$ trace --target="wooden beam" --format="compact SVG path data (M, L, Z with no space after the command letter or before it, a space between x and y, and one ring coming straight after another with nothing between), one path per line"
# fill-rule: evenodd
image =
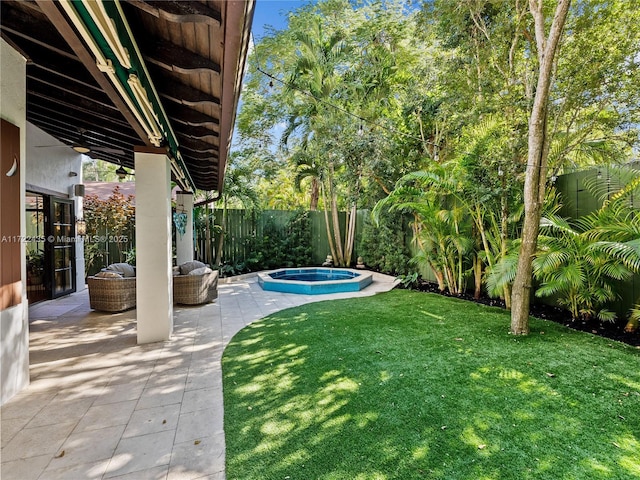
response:
M36 97L42 101L47 101L55 105L61 114L72 113L73 117L86 118L90 118L101 122L106 121L117 123L126 124L122 119L118 110L107 110L99 108L97 104L85 104L82 102L74 102L74 98L69 98L69 96L55 90L50 89L44 92L28 88L26 93L32 97Z
M220 26L221 22L221 12L217 9L211 8L206 5L195 2L190 2L171 0L157 1L129 0L130 4L135 6L141 10L156 17L165 19L171 22L178 23L204 23L214 26Z
M167 113L172 120L190 126L196 126L213 127L219 125L219 119L182 105L170 103L170 104L165 105Z
M69 82L58 83L45 80L41 77L35 76L31 74L29 69L27 75L27 92L33 91L46 92L57 98L66 99L71 102L75 103L74 99L78 99L79 104L93 108L97 111L111 112L119 116L119 111L109 101L108 97L102 91L89 91L85 88L80 88L80 85Z
M212 105L218 107L220 106L221 102L220 98L202 91L180 82L176 79L165 74L165 70L157 68L150 68L150 73L153 81L162 97L177 103L189 106L208 106Z
M128 150L141 141L136 137L132 137L123 132L104 128L104 124L100 124L99 126L83 123L78 124L75 131L69 128L69 124L66 118L62 118L53 120L50 113L30 110L27 115L27 119L42 129L49 132L56 132L51 134L64 143L65 139L71 142L78 141L80 128L85 131L85 137L92 143ZM96 137L94 134L102 136L103 138Z
M1 14L2 21L0 25L1 30L12 36L20 37L28 40L33 43L47 48L69 58L77 58L69 48L64 40L47 19L43 12L35 8L30 8L28 12L23 9L29 2L3 2L0 2L1 8Z
M152 145L144 129L132 112L111 83L106 77L104 73L99 70L96 64L96 60L86 48L83 42L78 36L74 28L58 8L57 3L46 0L36 0L36 2L57 30L67 42L80 60L94 78L98 84L111 100L140 138L147 145Z
M219 137L219 132L200 126L192 127L186 126L178 123L173 125L175 133L180 135L183 137L198 139L206 141L215 139Z
M192 51L174 44L166 40L156 38L146 40L146 49L142 52L145 61L155 64L167 70L184 74L205 73L220 74L222 68L218 63L197 54Z
M181 149L184 148L193 152L197 152L218 153L219 148L217 145L206 142L201 140L195 139L190 138L178 135L178 137Z

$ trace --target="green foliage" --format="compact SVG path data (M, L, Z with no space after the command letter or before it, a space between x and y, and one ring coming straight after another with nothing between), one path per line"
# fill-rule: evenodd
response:
M419 284L420 275L416 272L412 273L398 276L400 283L401 287L405 289L411 289L416 288Z
M616 281L629 279L634 272L640 271L640 238L627 241L620 241L610 237L605 240L603 236L604 232L610 231L612 211L606 208L577 220L574 225L559 217L549 216L543 219L542 234L539 238L539 250L533 262L534 275L542 282L535 295L542 297L547 296L557 297L557 302L569 310L573 319L597 317L601 320L615 320L615 315L604 307L618 298L615 288ZM638 215L634 213L630 218L623 209L619 209L617 215L624 215L624 219L637 226L639 222Z
M106 200L102 200L96 195L87 195L84 199L83 210L87 228L87 238L96 242L85 242L85 268L88 275L105 266L104 262L126 262L127 254L135 245L135 212L134 199L132 195L125 196L120 190L120 186L116 185L112 193Z
M287 267L311 266L312 257L311 234L310 220L308 212L299 210L288 219L284 225L279 225L273 216L268 216L259 230L254 223L254 233L243 240L246 244L244 249L251 253L245 258L239 259L234 262L225 262L221 265L220 272L221 276L231 276L249 272Z
M363 259L367 268L387 274L394 275L407 275L410 271L409 263L411 256L408 247L407 236L410 235L407 231L406 221L403 215L396 212L388 212L379 218L377 225L369 216L365 216L358 252Z
M283 241L283 249L285 253L283 266L288 267L298 267L311 265L312 257L311 234L311 224L308 212L300 210L289 221L286 227L285 234Z

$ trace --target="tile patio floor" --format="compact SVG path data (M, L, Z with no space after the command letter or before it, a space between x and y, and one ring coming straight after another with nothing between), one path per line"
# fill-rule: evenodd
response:
M135 310L117 314L103 314L89 310L87 290L63 298L34 305L30 309L30 386L1 407L1 453L0 476L1 480L90 479L202 479L221 480L225 478L225 449L223 425L221 358L224 347L237 331L253 321L285 308L321 300L370 295L391 289L395 285L393 277L374 274L374 283L361 292L310 296L261 291L255 277L239 278L219 285L219 297L216 302L198 307L174 306L174 335L170 341L144 345L136 345Z

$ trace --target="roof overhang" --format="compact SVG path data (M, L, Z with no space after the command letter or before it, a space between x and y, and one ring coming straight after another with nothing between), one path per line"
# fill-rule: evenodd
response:
M27 119L69 146L84 141L91 147L90 156L132 167L134 146L164 146L171 158L173 178L183 189L222 190L225 166L231 140L249 41L254 1L126 1L64 0L57 2L39 0L35 2L2 1L2 36L27 57Z

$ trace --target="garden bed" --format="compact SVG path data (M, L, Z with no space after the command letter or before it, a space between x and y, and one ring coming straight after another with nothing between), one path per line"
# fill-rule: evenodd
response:
M601 322L597 320L588 321L573 321L568 311L559 307L548 305L539 302L531 305L530 312L531 316L547 320L549 320L575 330L587 332L600 336L625 343L633 346L640 347L640 332L628 333L624 331L626 321L622 320L615 322ZM503 308L505 308L504 300L492 298L484 296L476 300L472 294L466 293L459 295L451 295L446 291L442 292L438 290L438 284L431 282L421 281L416 290L424 292L435 293L450 297L458 298L481 304Z

